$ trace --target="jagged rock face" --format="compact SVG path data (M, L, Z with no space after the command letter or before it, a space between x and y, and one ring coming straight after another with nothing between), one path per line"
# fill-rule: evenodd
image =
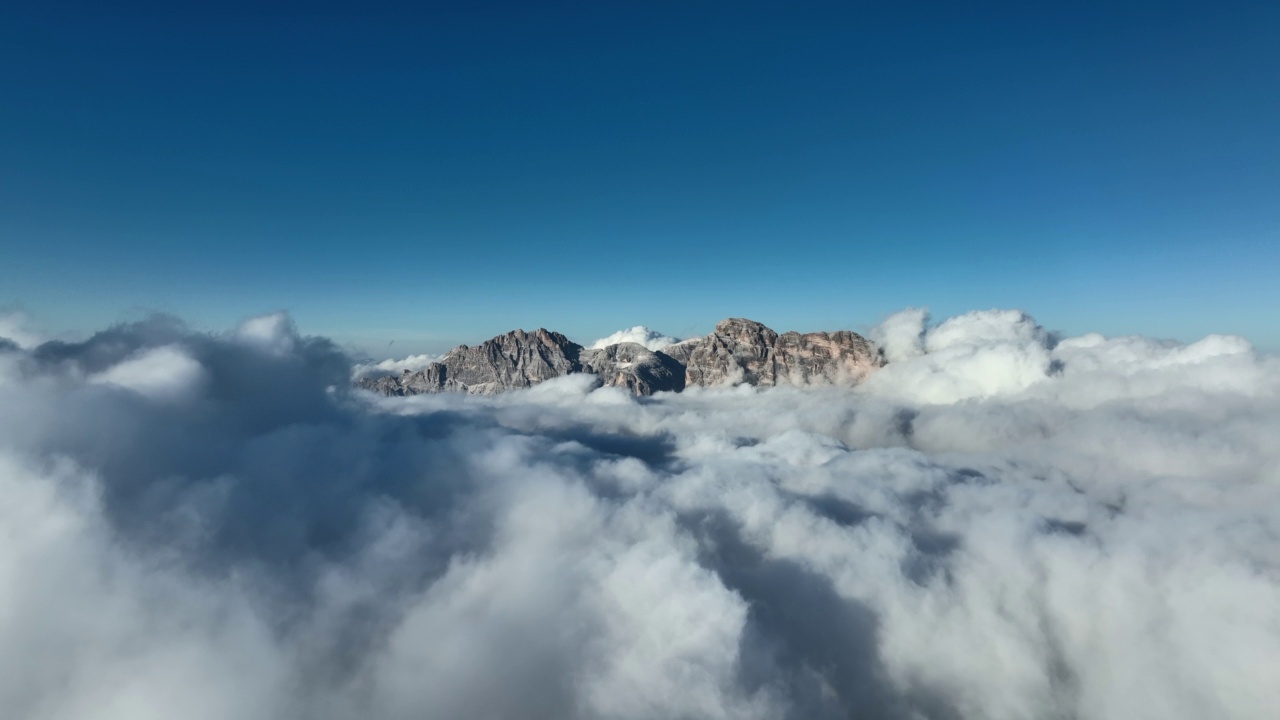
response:
M475 347L459 346L437 362L420 371L362 381L360 386L383 395L411 395L440 392L462 392L470 394L493 394L512 389L523 388L570 373L581 371L580 356L582 347L558 333L540 329L531 333L519 330L496 337Z
M714 331L694 347L687 362L687 385L720 385L742 383L762 386L855 384L881 364L871 344L861 336L849 331L805 333L790 332L779 335L761 323L739 318L732 318L719 322Z
M802 385L855 384L883 364L880 355L872 344L860 335L846 330L829 333L825 332L798 333L793 331L779 335L775 348L777 359L776 384Z
M581 356L583 370L598 375L604 384L624 388L637 395L647 396L662 391L681 391L685 385L686 374L684 365L661 351L652 351L637 343L626 342L608 346L600 349L584 351Z

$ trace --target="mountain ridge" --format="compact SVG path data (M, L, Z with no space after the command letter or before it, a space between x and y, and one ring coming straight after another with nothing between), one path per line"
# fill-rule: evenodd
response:
M513 330L474 346L460 345L423 369L356 381L356 386L388 397L447 392L488 395L528 387L553 378L576 373L595 374L604 385L622 388L641 397L660 392L678 392L690 386L725 386L743 383L760 386L855 385L884 363L882 355L869 340L849 330L802 333L791 331L779 334L761 323L743 318L726 318L707 336L675 342L655 351L637 342L624 342L588 349L559 333L542 328L533 331Z

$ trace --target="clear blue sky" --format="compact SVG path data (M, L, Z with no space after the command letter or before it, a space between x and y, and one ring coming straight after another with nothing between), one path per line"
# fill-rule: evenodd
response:
M1023 307L1053 329L1193 338L1215 331L1242 333L1267 349L1280 343L1280 2L864 3L369 3L305 3L3 3L0 30L0 308L19 308L54 330L85 331L153 309L179 314L199 327L224 328L249 315L287 308L305 331L361 345L376 355L440 349L518 327L550 326L583 341L638 322L672 334L702 333L724 315L747 315L782 329L859 328L907 305L929 305L937 316L988 307Z

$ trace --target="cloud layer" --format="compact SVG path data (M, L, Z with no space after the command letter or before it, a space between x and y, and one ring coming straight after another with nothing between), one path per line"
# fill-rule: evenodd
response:
M377 398L350 391L351 363L330 341L300 335L285 315L261 317L223 335L196 334L169 317L113 327L81 343L0 346L0 704L14 718L983 718L1269 718L1280 704L1280 403L1280 365L1236 337L1212 336L1189 346L1136 338L1057 338L1021 312L975 312L931 326L924 311L907 311L888 320L875 334L892 362L856 390L698 389L641 400L577 374L504 396Z

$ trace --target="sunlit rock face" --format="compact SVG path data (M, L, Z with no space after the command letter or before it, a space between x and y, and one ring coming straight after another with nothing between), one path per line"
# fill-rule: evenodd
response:
M731 318L718 323L714 332L702 339L692 351L687 362L687 384L708 386L742 383L761 386L854 384L864 378L881 363L871 343L861 336L848 331L804 333L788 332L780 335L759 322L738 318Z
M361 387L388 396L449 392L487 395L527 387L568 374L582 372L597 375L602 384L624 388L636 395L648 396L658 392L678 392L688 386L716 386L742 383L761 386L792 385L851 385L859 382L882 363L871 342L851 331L805 333L789 332L781 335L756 321L734 318L720 322L713 333L652 350L636 342L623 342L588 350L557 333L542 329L532 332L518 330L494 338L476 347L460 346L425 369L358 381Z

